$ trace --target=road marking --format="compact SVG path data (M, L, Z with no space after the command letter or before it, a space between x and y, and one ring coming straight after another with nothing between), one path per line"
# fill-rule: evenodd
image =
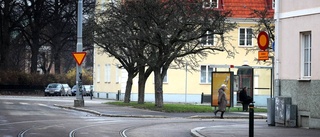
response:
M192 128L191 132L198 137L206 137L204 136L197 131L199 131L205 128L206 127L198 127L193 129Z
M19 104L24 105L29 105L29 103L21 102L19 102Z
M48 107L48 105L42 104L40 103L37 105L41 106Z
M8 135L3 135L3 137L12 137L14 136Z
M11 105L15 103L12 102L2 102L7 105Z

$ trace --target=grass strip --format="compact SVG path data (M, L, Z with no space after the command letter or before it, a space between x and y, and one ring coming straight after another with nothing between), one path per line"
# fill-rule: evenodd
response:
M123 102L109 102L105 103L108 104L120 106L124 106L136 108L141 109L145 109L149 110L165 112L172 113L184 113L191 112L198 113L213 112L214 108L215 107L211 107L211 105L201 105L193 104L175 103L165 103L162 108L160 108L156 107L154 103L147 102L143 104L139 104L136 102L125 103ZM240 106L238 107L230 107L229 112L242 112L242 107ZM267 109L265 108L256 108L258 107L254 108L254 112L267 112Z

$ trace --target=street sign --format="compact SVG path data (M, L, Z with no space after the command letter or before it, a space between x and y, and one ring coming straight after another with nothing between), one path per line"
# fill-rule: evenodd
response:
M275 42L272 42L272 48L274 52L275 50Z
M263 50L267 49L267 48L269 45L269 38L267 33L263 31L261 31L258 36L257 43L258 41L258 45L261 50Z
M259 51L258 54L258 60L268 60L269 58L268 51Z
M86 55L86 52L72 52L72 54L76 62L79 66L81 65Z

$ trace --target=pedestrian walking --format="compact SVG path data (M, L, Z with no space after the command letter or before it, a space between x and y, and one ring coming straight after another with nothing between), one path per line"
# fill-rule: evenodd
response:
M226 86L225 84L222 84L218 91L218 110L214 111L215 117L217 113L220 112L221 112L221 114L220 118L223 119L223 115L226 109L227 104L227 100L225 91L227 87Z

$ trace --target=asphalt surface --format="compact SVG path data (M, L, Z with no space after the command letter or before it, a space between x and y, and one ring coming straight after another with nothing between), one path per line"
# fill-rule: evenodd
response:
M83 107L74 107L70 105L62 105L57 104L54 106L70 109L87 112L97 115L101 116L114 117L126 117L149 118L171 118L176 117L185 118L208 119L230 120L231 119L249 119L249 112L225 112L224 119L220 119L220 112L215 117L213 113L170 113L154 111L138 109L130 107L121 107L102 103L104 102L108 102L108 100L101 100L101 103L86 103L88 101L85 101L85 106ZM254 136L257 137L319 137L320 133L320 130L316 129L294 128L283 127L273 126L268 126L267 122L258 122L254 124ZM190 130L191 135L195 137L249 137L249 129L248 124L243 124L244 125L222 126L200 127L195 127ZM267 113L254 113L255 120L260 121L267 121ZM98 100L97 98L93 100Z

